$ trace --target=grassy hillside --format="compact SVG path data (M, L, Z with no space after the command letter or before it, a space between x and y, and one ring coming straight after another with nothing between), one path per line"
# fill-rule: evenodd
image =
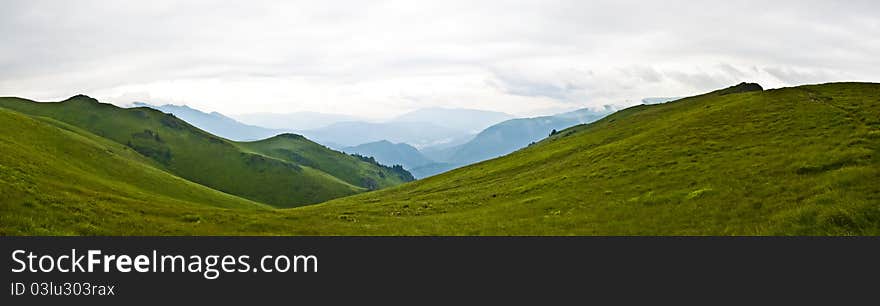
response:
M199 221L160 219L163 232L142 227L140 234L193 233L227 234L480 235L709 235L880 235L880 124L880 84L842 83L762 91L741 87L658 105L639 106L620 111L594 123L570 128L538 143L511 154L415 182L310 206L282 210L194 208L181 205L179 212ZM34 233L31 229L4 221L0 226L5 233ZM85 223L101 219L88 212L79 216ZM69 233L68 227L60 226L49 233ZM31 170L35 178L44 168L38 166ZM117 210L126 211L130 206L116 205ZM19 216L3 212L7 220Z
M238 143L242 147L258 153L323 171L350 184L363 187L372 190L389 187L414 180L411 174L399 167L388 167L372 162L367 162L357 157L329 149L326 147L308 140L301 135L289 134L282 134L268 139L252 142Z
M186 214L180 214L182 207L195 210L226 211L226 209L214 209L209 206L242 210L269 210L268 206L223 193L182 179L159 169L154 161L146 158L129 148L60 122L45 118L35 118L0 108L0 178L0 234L117 234L149 232L161 233L165 231L164 223L191 222Z
M731 93L737 90L727 90L661 105L631 107L592 124L570 128L538 144L512 154L390 190L337 200L309 208L309 212L350 211L362 231L391 233L500 234L816 234L825 235L880 234L880 85L847 83L792 88L762 92Z
M149 108L124 109L108 104L104 104L85 96L77 96L62 102L52 103L41 103L15 98L0 98L0 106L9 109L32 115L49 117L84 129L90 132L125 145L154 160L169 172L220 191L279 207L290 207L315 203L364 191L375 185L388 186L401 182L395 178L384 178L373 173L381 173L377 166L364 163L360 166L376 170L372 172L364 171L363 181L379 182L375 184L353 184L301 163L275 158L242 148L239 143L220 138L198 129L175 117Z

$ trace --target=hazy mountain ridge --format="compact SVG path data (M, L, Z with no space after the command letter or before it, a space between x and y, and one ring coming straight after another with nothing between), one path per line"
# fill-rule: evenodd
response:
M466 143L455 147L434 150L428 149L422 151L427 156L443 165L435 165L430 169L420 169L419 174L432 175L470 164L505 155L527 146L531 143L546 138L554 130L561 130L579 124L592 122L610 114L615 110L611 107L607 106L599 110L587 108L555 115L530 118L511 119L491 126L476 135L473 139Z
M504 155L527 146L528 144L548 136L553 129L560 130L578 124L592 122L612 112L613 108L607 106L600 110L584 109L548 116L528 118L509 119L492 125L481 131L467 141L460 140L461 144L428 145L408 150L402 146L406 141L395 144L384 139L354 146L342 147L342 151L375 157L381 163L390 165L401 164L418 178L434 175L459 167ZM412 126L406 131L413 131L417 127L423 127L430 122L417 123L410 120L434 118L444 118L444 116L433 116L438 113L463 114L459 120L451 120L447 125L455 124L472 120L465 114L478 114L492 119L467 125L471 127L485 124L492 121L513 116L502 113L469 110L427 109L410 113L394 120L400 120L397 124L404 124ZM353 123L344 130L356 130L361 128ZM322 139L322 135L315 135L315 139ZM373 138L379 138L384 135L372 135ZM352 141L357 139L346 139L346 141ZM431 119L435 121L443 121L439 119ZM403 127L399 126L395 131Z
M132 107L149 107L163 112L172 114L197 127L208 132L231 140L244 141L263 139L287 132L286 130L280 129L271 129L258 126L245 124L217 112L208 113L183 105L171 105L169 104L157 106L142 102L134 102Z
M468 141L483 127L502 121L513 116L504 113L469 109L425 108L406 113L384 121L367 121L363 120L335 122L320 128L301 130L302 134L319 142L338 149L374 142L386 140L396 143L405 143L414 147L419 148L434 146L454 146Z
M497 123L514 118L514 115L499 112L469 109L436 108L425 108L406 113L394 118L389 122L417 122L426 123L451 129L460 130L471 133L477 133L490 126Z
M385 140L397 143L406 143L415 147L421 147L459 141L471 137L468 133L455 129L446 128L428 123L412 122L389 122L383 123L361 122L340 122L320 129L301 131L303 135L320 143L324 143L337 149L367 143Z
M350 184L363 187L369 190L374 190L393 186L401 182L408 182L414 179L412 175L406 171L393 165L388 166L369 160L365 161L359 157L332 150L322 145L311 141L300 135L292 134L282 134L271 138L258 141L240 143L241 146L259 153L323 171Z
M404 143L393 143L386 140L372 142L350 147L342 148L342 151L348 153L374 157L380 163L387 165L400 165L407 169L411 169L426 165L433 163L433 161L424 156L416 148Z
M290 131L299 131L323 128L332 124L342 122L363 121L363 119L354 116L313 112L297 112L293 113L252 113L246 114L230 115L239 121L249 124L275 129Z

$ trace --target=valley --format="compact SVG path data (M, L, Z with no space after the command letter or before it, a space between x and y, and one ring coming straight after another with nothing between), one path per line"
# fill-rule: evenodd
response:
M869 83L835 83L766 90L755 84L744 84L667 103L629 107L592 122L568 128L511 153L412 182L407 171L334 151L298 135L286 134L254 142L236 142L211 135L165 114L141 108L123 110L80 96L61 103L40 103L14 98L0 98L0 152L0 189L0 234L9 235L872 235L880 235L880 156L880 85Z

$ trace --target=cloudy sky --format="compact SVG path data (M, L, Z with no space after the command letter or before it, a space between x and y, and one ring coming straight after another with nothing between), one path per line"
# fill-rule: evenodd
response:
M59 100L80 92L120 106L135 101L182 104L225 113L318 111L380 118L423 107L458 107L502 111L518 115L542 115L586 106L635 104L645 97L690 95L746 81L756 81L768 88L834 81L880 81L880 1L471 1L33 1L2 1L0 9L0 96L20 96L40 100Z

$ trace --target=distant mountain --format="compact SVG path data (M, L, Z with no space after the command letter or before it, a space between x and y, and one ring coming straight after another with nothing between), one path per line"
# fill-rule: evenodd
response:
M550 116L531 118L503 120L512 116L504 113L466 109L427 108L411 112L382 123L356 121L338 122L320 128L302 131L303 135L329 147L346 152L375 158L376 162L387 166L400 165L412 172L414 177L422 178L470 164L504 155L524 147L530 143L547 137L553 129L559 130L575 125L594 121L610 113L611 109L596 110L586 109ZM218 113L205 113L189 107L172 105L154 106L144 103L135 103L136 106L147 106L176 116L206 131L234 140L264 139L285 132L244 124ZM345 118L345 116L314 113L297 113L293 114L259 114L245 115L277 120L274 126L286 125L293 126L294 122L281 122L287 119L297 120L299 124L315 124ZM502 121L486 128L474 136L472 130L496 121Z
M269 113L258 113L233 115L236 119L244 123L276 129L283 129L287 130L298 131L322 128L336 123L343 122L359 121L363 119L357 117L337 114L330 114L314 112L298 112L294 113L281 114Z
M343 147L354 146L366 143L386 140L397 143L406 143L415 147L421 147L459 142L464 142L473 135L463 130L442 127L430 123L410 122L390 122L382 123L360 122L339 122L323 128L301 131L303 135L320 143L339 149Z
M650 98L646 98L642 99L642 104L647 105L661 104L663 103L672 102L681 99L681 97L654 97Z
M434 165L430 170L424 169L413 169L423 175L428 176L466 165L505 155L527 146L531 143L548 137L553 130L561 130L575 125L593 122L610 114L615 110L607 106L601 110L583 109L551 116L507 120L485 129L468 142L459 146L439 149L433 148L425 148L422 152L428 157L445 165Z
M463 143L458 145L448 146L433 146L427 147L420 149L421 153L428 158L435 161L451 161L453 156Z
M257 126L244 124L233 119L216 112L206 113L189 107L184 105L169 105L156 106L141 102L134 102L133 107L147 107L171 114L201 129L211 133L231 140L242 141L255 140L268 138L286 132L283 130L270 129Z
M613 109L607 107L601 110L583 109L571 112L550 116L509 120L492 126L481 132L472 140L458 147L449 159L440 161L450 162L456 164L470 164L504 155L527 146L531 143L548 137L553 130L561 130L575 125L592 122L612 113Z
M396 165L400 165L408 170L435 163L419 152L416 148L404 143L393 143L386 140L381 141L373 142L351 147L341 148L342 151L348 153L374 157L379 163L390 166Z
M407 170L417 179L422 179L442 173L449 171L456 168L464 166L465 165L459 165L448 163L439 162L435 162L430 164Z
M473 133L477 133L490 126L497 123L514 118L514 116L504 113L490 111L467 109L427 108L421 109L401 115L391 120L391 122L414 122L427 123L451 129L457 129L467 131Z

